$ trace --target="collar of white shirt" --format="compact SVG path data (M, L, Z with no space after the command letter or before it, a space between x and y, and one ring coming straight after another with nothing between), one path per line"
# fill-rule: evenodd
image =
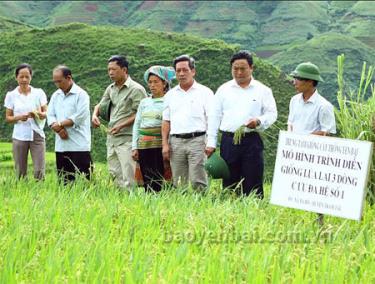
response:
M304 93L301 93L300 100L302 100L302 102L306 103L310 103L315 104L318 99L319 94L318 93L316 89L315 91L311 97L306 101L304 101L303 94Z
M73 82L73 84L70 90L66 95L70 95L77 94L79 93L79 89L77 85ZM65 95L64 91L60 89L59 90L60 94Z
M19 89L18 85L12 92L18 95L23 95L19 90ZM30 92L28 94L34 93L36 90L33 86L29 85L30 89Z
M182 91L185 92L189 92L191 90L198 88L198 84L194 79L194 81L191 87L186 91L185 90L181 88L180 83L178 86L177 84L176 90Z
M257 81L253 78L255 77L251 77L251 79L249 85L245 87L241 87L240 84L239 86L235 79L231 80L231 86L243 89L247 89L253 87L257 85Z

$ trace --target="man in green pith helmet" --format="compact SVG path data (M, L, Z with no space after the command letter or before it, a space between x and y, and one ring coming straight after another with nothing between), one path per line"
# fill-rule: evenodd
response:
M306 62L298 65L294 71L290 74L293 78L293 83L298 94L291 98L289 109L288 124L288 131L290 131L301 134L311 134L324 136L336 133L336 126L333 105L319 94L317 90L318 82L323 82L319 68L310 62ZM319 225L323 225L323 214L318 214L317 221Z
M290 74L293 78L293 83L295 88L298 93L290 101L288 121L288 130L294 132L301 134L327 135L336 133L336 126L333 105L318 93L317 88L318 82L323 82L319 68L310 62L306 62L298 65L294 71Z

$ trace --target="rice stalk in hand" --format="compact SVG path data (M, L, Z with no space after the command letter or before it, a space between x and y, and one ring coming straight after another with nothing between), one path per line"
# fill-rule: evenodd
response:
M244 137L245 133L245 127L247 127L243 125L239 127L234 133L233 141L234 145L239 145L241 142L242 137Z
M99 127L102 133L107 134L108 132L108 128L104 125L101 123Z
M33 115L34 113L34 118L37 124L39 124L42 120L39 115L38 111L36 110L32 111Z
M34 120L36 124L37 124L39 128L43 129L45 121L45 119L41 117L42 116L38 113L40 113L40 109L38 112L38 110L34 110L33 112L32 110Z

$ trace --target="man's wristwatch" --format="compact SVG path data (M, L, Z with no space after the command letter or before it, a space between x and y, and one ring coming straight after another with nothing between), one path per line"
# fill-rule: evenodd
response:
M256 124L257 127L260 126L261 122L258 118Z

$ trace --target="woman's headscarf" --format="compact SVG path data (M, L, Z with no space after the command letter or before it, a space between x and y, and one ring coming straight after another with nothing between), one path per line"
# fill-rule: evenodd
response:
M144 79L146 83L148 83L148 79L151 73L152 74L157 76L168 83L168 86L175 77L175 71L173 67L169 67L156 65L155 66L151 66L144 74Z

